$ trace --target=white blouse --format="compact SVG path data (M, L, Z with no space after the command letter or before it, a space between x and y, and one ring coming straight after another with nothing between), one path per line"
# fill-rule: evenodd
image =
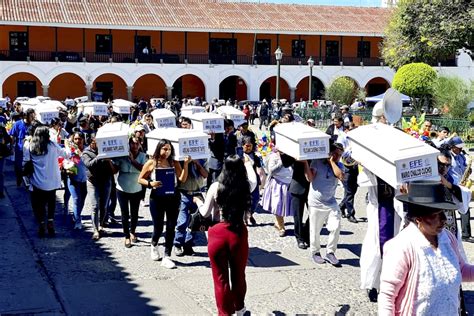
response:
M212 220L215 222L220 222L220 210L216 202L218 189L220 183L216 181L216 182L212 183L207 192L205 200L203 204L199 205L199 210L203 217L207 217L211 216ZM257 177L253 169L252 163L250 160L245 163L246 171L247 169L247 175L250 187L250 192L253 192L257 185Z
M417 239L420 243L417 252L419 263L418 289L414 303L414 310L417 315L458 315L459 303L459 292L462 279L459 262L446 231L443 231L438 238L438 249L433 249L428 241L419 231L420 237Z

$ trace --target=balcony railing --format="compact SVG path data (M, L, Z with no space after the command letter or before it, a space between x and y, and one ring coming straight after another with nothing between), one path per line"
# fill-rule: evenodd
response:
M110 62L119 63L154 63L177 64L212 64L217 65L221 64L262 65L276 65L276 61L275 56L264 56L238 55L233 56L200 54L156 54L128 53L117 52L109 53L87 52L59 51L20 51L0 50L0 60L17 61L62 62L75 62L106 63ZM337 57L324 57L312 56L315 66L321 65L328 66L337 66L341 65L350 66L378 66L383 65L383 59L379 58ZM293 57L284 55L281 61L281 65L299 65L306 66L309 56ZM438 63L433 63L433 66L455 66L455 60L446 60Z

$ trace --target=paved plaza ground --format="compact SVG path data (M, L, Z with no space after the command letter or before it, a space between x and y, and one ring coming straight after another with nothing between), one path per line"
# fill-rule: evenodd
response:
M152 224L148 208L141 207L138 231L139 242L129 249L125 248L121 226L110 227L108 236L95 243L91 238L90 204L85 204L84 213L85 228L82 232L73 231L69 218L63 215L59 204L56 219L57 237L39 239L31 208L30 199L24 187L16 188L11 163L6 164L7 198L0 200L0 241L0 314L12 314L127 315L162 314L194 314L207 315L216 313L211 272L207 252L205 234L200 234L197 239L196 256L172 257L179 268L168 270L160 266L160 262L151 261L149 253ZM280 238L273 226L273 215L260 213L256 215L257 226L249 228L250 253L247 271L248 290L246 300L247 309L257 315L311 314L326 315L376 315L377 305L369 302L364 291L359 289L359 257L366 226L365 222L354 224L344 219L337 254L343 267L337 268L328 264L316 265L310 259L309 250L298 250L293 233L292 218L287 218L288 236ZM356 216L363 221L365 217L365 190L359 190L356 197ZM465 284L470 313L474 313L474 285ZM464 243L470 262L474 262L474 245ZM338 198L342 198L342 186L337 191ZM62 191L58 191L58 203L62 201ZM323 231L323 245L327 236L327 231Z

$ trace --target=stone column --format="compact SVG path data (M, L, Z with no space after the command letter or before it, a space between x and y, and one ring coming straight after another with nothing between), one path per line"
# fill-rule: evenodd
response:
M294 87L290 87L290 104L291 104L295 102L296 90L298 88Z
M92 102L92 93L93 85L87 85L85 86L86 90L86 94L90 102L91 100Z
M43 96L45 97L49 97L48 96L49 85L42 85L43 92Z
M166 86L167 94L167 100L172 100L173 96L172 94L173 88L172 86Z
M132 101L133 97L133 88L135 87L131 86L127 86L126 89L127 87L127 97L129 101Z

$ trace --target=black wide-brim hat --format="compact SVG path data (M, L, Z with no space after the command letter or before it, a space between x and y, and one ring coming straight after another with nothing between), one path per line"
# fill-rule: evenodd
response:
M448 192L444 185L439 182L431 181L414 181L408 184L408 194L400 195L395 197L400 201L409 205L442 210L454 210L458 208L456 204L452 200L451 192Z

